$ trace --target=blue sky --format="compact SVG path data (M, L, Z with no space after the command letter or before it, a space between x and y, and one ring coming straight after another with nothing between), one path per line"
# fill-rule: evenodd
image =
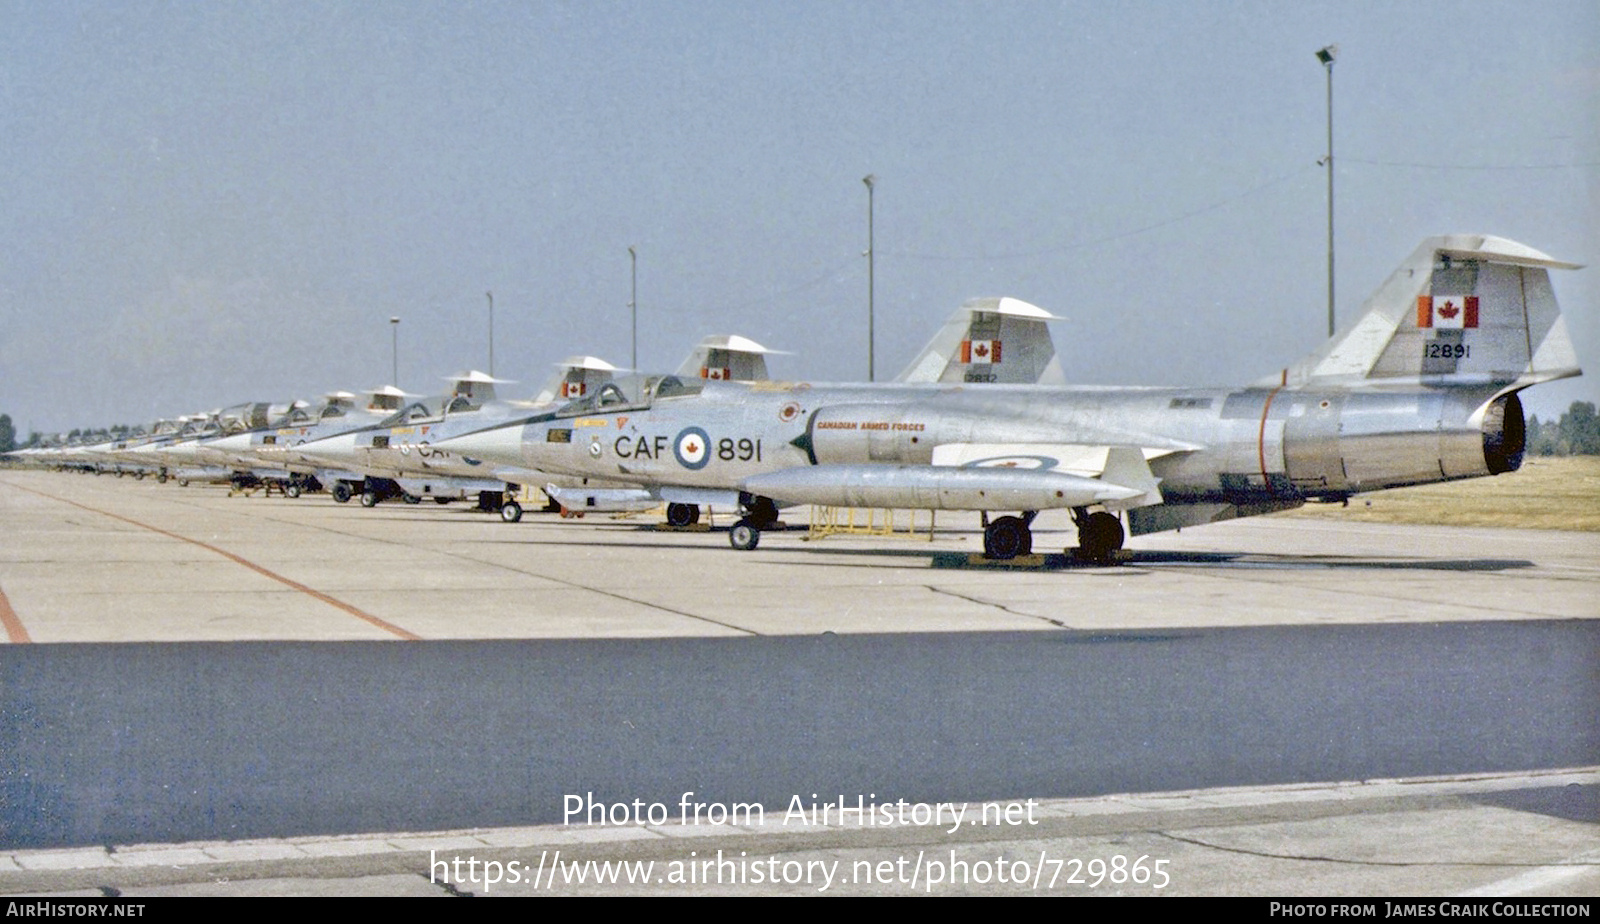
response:
M1242 384L1317 347L1326 328L1325 75L1313 52L1336 41L1337 304L1344 319L1427 234L1498 233L1572 262L1600 262L1600 3L1574 2L1251 3L1087 2L80 3L0 2L0 406L24 432L141 421L250 400L278 400L380 384L390 379L392 314L399 316L400 385L433 393L448 373L487 365L487 290L495 292L495 371L530 396L561 357L583 352L629 363L629 245L638 251L640 366L672 368L704 334L739 333L793 354L772 359L775 375L824 381L866 378L866 174L875 174L877 377L891 378L963 299L1006 294L1049 308L1068 381L1090 384ZM1600 266L1554 277L1587 377L1523 394L1541 417L1600 394Z

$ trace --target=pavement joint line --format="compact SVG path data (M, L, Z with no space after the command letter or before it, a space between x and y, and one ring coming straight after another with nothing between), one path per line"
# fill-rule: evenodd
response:
M432 849L476 849L493 850L624 842L656 842L706 834L689 824L631 825L595 827L554 824L428 832L397 832L224 841L44 848L0 853L0 874L21 871L119 869L158 865L200 866L249 860L397 855ZM1238 804L1241 797L1250 796L1249 804L1263 806L1308 801L1426 795L1442 796L1565 785L1600 785L1600 765L1582 767L1324 783L1299 783L1037 800L1042 818L1049 820L1143 811L1197 811ZM802 835L853 828L893 829L901 825L869 825L864 823L773 825L741 824L717 826L716 835ZM985 800L1002 803L1022 800Z
M422 637L408 631L329 595L279 574L240 556L204 542L120 515L89 506L64 498L17 485L7 482L10 486L30 493L124 522L176 540L192 544L217 554L251 570L345 612L373 626L407 641L421 641Z
M1007 605L981 599L927 583L924 587L931 592L952 597L982 606L994 608L1008 614L1030 619L1038 620L1060 629L1074 630L1078 628L1060 620L1045 616L1025 612Z

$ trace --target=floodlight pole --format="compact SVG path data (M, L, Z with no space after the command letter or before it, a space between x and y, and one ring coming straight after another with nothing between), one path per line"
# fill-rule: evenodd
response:
M874 197L875 175L868 174L863 180L869 195L868 225L869 235L868 247L865 255L868 259L869 279L868 343L869 347L868 378L869 382L875 381L875 259L874 234Z
M398 388L398 326L401 319L397 316L392 316L390 320L392 332L392 383Z
M1332 69L1339 48L1335 43L1316 52L1318 58L1324 65L1327 77L1327 150L1325 161L1327 172L1327 230L1328 252L1328 336L1333 336L1335 329L1335 261L1334 238L1334 193L1333 106Z
M494 304L492 291L487 291L486 295L488 302L489 338L489 363L488 372L491 379L494 375Z
M628 251L630 258L631 291L629 304L631 315L631 353L630 368L638 370L637 351L637 257L635 247L630 245Z

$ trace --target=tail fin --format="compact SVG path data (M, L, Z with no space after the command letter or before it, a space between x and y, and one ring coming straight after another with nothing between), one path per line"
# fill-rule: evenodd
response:
M593 356L573 355L557 364L558 371L551 381L545 385L532 401L537 405L557 401L564 402L596 393L600 387L614 379L617 368L604 360Z
M1019 384L1066 384L1046 322L1056 318L1043 310L1018 299L989 297L970 300L964 303L895 380L902 383L953 382L981 382Z
M1511 389L1582 374L1549 279L1549 268L1580 269L1505 238L1479 235L1451 235L1427 238L1364 305L1361 316L1313 354L1260 384L1267 385L1422 383L1502 384Z
M709 336L697 345L678 370L677 375L682 378L742 381L764 381L770 379L764 356L782 352L769 349L754 341L738 335Z

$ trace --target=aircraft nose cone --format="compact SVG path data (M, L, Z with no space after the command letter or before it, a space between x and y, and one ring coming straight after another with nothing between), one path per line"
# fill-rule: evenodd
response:
M517 466L522 464L523 425L519 423L480 431L439 441L434 447L466 457L501 465Z

